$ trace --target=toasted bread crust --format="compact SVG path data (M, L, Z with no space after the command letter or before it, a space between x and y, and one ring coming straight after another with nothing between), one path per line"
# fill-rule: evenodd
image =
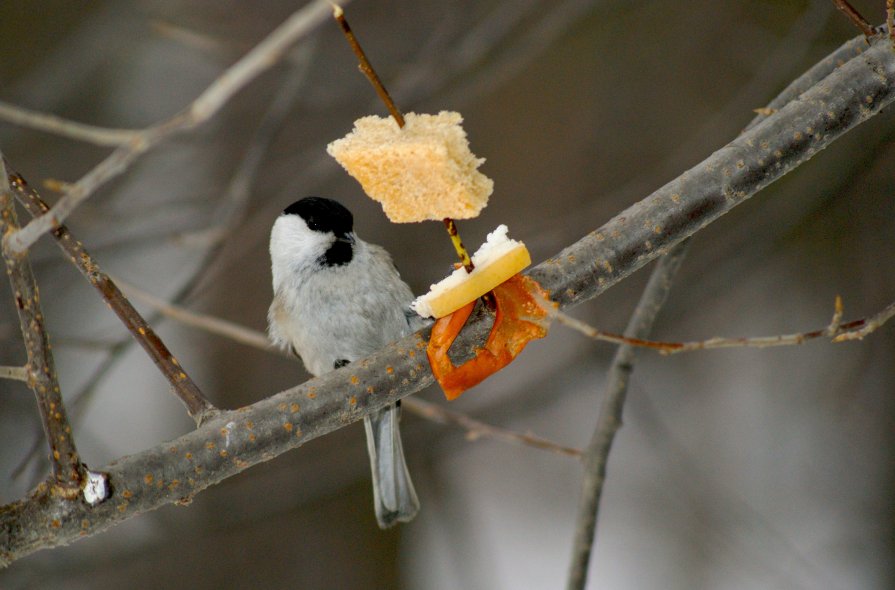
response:
M472 155L462 126L460 113L443 111L437 115L407 113L402 129L391 119L369 116L356 120L354 130L343 138L330 143L327 150L361 185L368 196L381 203L386 214L392 222L414 222L447 218L462 219L476 217L487 204L488 198L493 191L493 181L476 170L485 160Z

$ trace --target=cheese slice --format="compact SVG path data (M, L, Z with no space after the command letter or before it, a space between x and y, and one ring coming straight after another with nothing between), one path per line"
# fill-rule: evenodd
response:
M411 305L412 309L423 317L441 318L457 310L487 293L531 264L531 257L524 243L507 237L508 229L506 225L501 225L489 234L486 241L472 257L475 268L470 274L464 268L460 268L438 283L431 286L429 292L417 298Z

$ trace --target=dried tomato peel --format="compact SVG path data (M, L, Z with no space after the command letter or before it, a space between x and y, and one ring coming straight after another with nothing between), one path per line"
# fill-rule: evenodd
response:
M459 366L454 365L447 353L462 329L473 309L475 302L470 303L456 311L436 321L427 348L427 354L434 376L441 386L448 400L454 400L467 390L508 365L522 351L529 341L544 337L547 333L550 321L548 311L542 307L542 301L557 306L549 300L548 293L534 280L518 273L492 291L496 304L496 317L484 348L477 349L475 357Z

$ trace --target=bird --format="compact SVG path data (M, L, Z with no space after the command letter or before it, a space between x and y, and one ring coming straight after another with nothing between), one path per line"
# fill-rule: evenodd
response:
M411 310L412 290L401 278L388 252L380 246L363 241L354 232L352 213L344 206L333 199L311 196L292 203L276 219L271 229L270 250L274 296L268 312L268 335L277 346L294 351L311 375L319 376L363 358L422 327L425 321ZM407 468L399 429L400 406L398 402L366 416L364 422L372 475L375 513L378 525L384 529L413 519L419 510L419 501Z

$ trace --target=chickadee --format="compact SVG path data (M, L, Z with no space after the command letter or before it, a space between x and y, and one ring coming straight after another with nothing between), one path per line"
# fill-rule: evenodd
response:
M422 320L408 308L414 294L400 277L387 250L359 239L353 232L353 217L349 210L334 200L308 196L287 207L273 224L270 243L274 297L268 313L269 335L275 343L296 353L312 375L318 376L362 358L422 327ZM364 421L371 466L376 517L381 529L411 520L419 510L419 502L406 466L399 430L400 405L394 404L366 417Z

